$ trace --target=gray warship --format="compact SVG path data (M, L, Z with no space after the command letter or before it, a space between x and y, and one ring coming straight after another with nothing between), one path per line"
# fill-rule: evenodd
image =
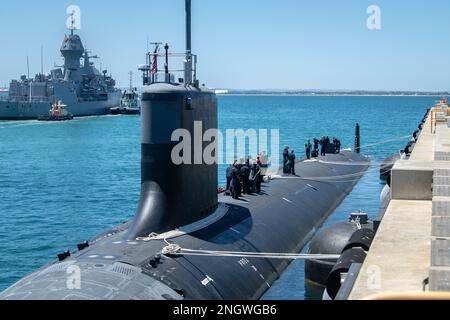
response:
M75 34L72 27L70 34L65 36L60 50L64 59L64 65L51 71L49 75L44 75L42 71L33 78L24 75L18 80L11 80L8 96L0 98L0 120L32 120L46 114L54 102L60 100L64 101L71 113L76 117L110 114L110 109L120 105L121 91L115 88L115 80L104 71L100 72L96 69L91 59L98 58L97 56L90 56L89 51L85 50L79 35Z

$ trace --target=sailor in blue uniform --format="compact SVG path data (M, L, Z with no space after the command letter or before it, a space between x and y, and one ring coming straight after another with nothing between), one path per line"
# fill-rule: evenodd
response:
M295 176L296 174L295 169L296 161L296 157L295 152L296 151L292 150L289 156L290 168L290 172L288 173Z
M312 156L313 158L317 158L319 155L319 139L315 138L314 138L314 148Z
M244 163L240 169L240 175L242 182L243 195L244 194L249 194L249 181L250 171L249 162L247 161L248 162Z
M237 161L234 161L233 164L232 164L227 168L226 172L226 176L227 182L226 191L228 191L229 193L230 189L233 175L233 170L235 165Z
M283 173L285 174L289 174L289 148L290 147L286 146L283 153Z
M325 136L323 136L320 141L321 152L320 153L321 156L325 156L326 154L326 140Z
M262 177L261 176L261 168L258 164L257 162L254 162L252 169L250 180L251 181L253 190L257 192L257 193L261 192Z
M232 174L231 192L234 199L239 199L240 195L241 190L240 192L241 185L240 181L239 172L237 161L236 161L233 167Z
M312 145L309 139L305 145L305 149L307 160L310 160L311 159Z

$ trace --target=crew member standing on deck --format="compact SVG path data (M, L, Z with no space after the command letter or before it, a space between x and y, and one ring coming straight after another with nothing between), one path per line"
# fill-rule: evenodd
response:
M233 170L236 164L236 161L235 161L227 168L226 173L227 184L226 189L227 192L230 192L231 184L233 176Z
M261 176L261 167L256 163L258 162L254 162L253 165L250 180L252 184L252 189L258 193L261 192L261 185L262 181Z
M290 166L290 174L295 176L296 174L295 169L296 161L296 157L295 152L296 151L292 150L289 156Z
M326 156L326 154L328 151L329 147L331 143L331 141L329 137L327 135L325 138L325 152L324 156Z
M248 161L244 163L240 169L240 176L242 180L243 194L249 194L249 177L250 169L248 165Z
M341 142L337 137L336 140L336 153L339 154L340 154L341 150Z
M307 160L310 160L311 158L312 145L310 141L311 140L308 140L305 145L305 149Z
M289 147L287 146L286 145L283 154L283 172L284 174L288 174L289 172L288 163L289 165Z
M321 156L325 156L326 154L326 138L327 137L323 136L320 141L321 151Z
M315 138L314 139L314 148L312 157L315 158L317 158L319 154L319 139Z
M232 197L235 199L239 199L240 189L241 187L239 175L239 170L237 161L235 161L232 172L232 181L231 185Z

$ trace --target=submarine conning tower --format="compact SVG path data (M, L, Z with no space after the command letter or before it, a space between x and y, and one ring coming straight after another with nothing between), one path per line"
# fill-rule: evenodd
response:
M214 212L217 208L218 202L217 186L218 172L217 164L206 164L198 161L199 143L207 130L218 128L217 101L215 93L200 85L196 77L196 66L192 64L198 60L191 52L190 20L191 0L186 0L186 54L169 54L169 46L165 45L165 54L159 54L157 49L152 53L147 53L150 64L140 68L144 73L144 90L142 95L141 118L142 143L141 170L141 195L138 211L125 238L130 239L147 236L152 233L161 233L202 219ZM190 155L184 154L185 150L175 155L191 159L177 165L172 156L175 147L180 141L172 141L172 134L180 128L192 138L182 142L190 146ZM184 77L174 81L175 75L169 70L169 58L183 57L184 63ZM162 75L158 68L158 58L166 59ZM200 142L202 156L204 147L212 143ZM151 77L146 76L145 72L151 72Z

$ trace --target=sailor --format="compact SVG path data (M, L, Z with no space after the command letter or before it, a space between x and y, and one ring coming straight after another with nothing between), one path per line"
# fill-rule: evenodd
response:
M227 168L226 173L227 184L226 189L227 192L230 192L230 190L233 174L233 170L237 161L235 161Z
M239 173L238 163L239 162L235 161L232 172L231 192L234 199L239 199L240 193L240 189L241 187Z
M295 169L296 161L296 157L295 152L296 151L292 150L289 156L290 168L290 172L288 173L295 176L296 174Z
M252 189L258 193L261 192L261 185L262 181L261 172L261 167L256 163L258 162L254 162L252 168L250 179L252 185Z
M319 154L319 139L315 138L314 139L314 148L312 156L313 158L317 158Z
M310 141L311 140L308 140L305 145L305 149L307 160L310 160L311 159L312 145Z
M331 143L330 139L327 135L325 138L325 154L324 154L325 156Z
M256 189L259 194L262 190L262 184L264 177L262 173L262 169L263 168L259 167L259 173L257 181L256 188Z
M321 156L326 156L326 138L327 137L323 136L320 141L321 151Z
M335 138L336 140L335 144L336 148L336 153L339 154L341 150L341 142L338 138Z
M248 162L248 160L241 166L240 171L240 175L242 182L243 192L244 196L245 194L249 194L249 186L250 168Z
M288 163L289 165L289 146L285 146L283 154L283 172L284 174L288 174L289 172Z

